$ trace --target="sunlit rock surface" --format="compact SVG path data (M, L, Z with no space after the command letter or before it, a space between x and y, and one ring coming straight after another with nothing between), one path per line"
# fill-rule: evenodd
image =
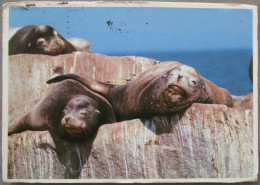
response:
M141 179L145 178L149 179L154 178L251 178L254 174L254 166L253 157L254 151L253 147L252 114L251 110L234 109L219 105L194 104L183 114L173 115L170 117L156 117L150 120L141 120L137 119L118 123L104 125L99 128L97 135L85 142L76 144L65 142L53 134L46 131L36 132L28 131L9 137L9 157L8 162L9 166L8 173L8 178L44 178L42 179L56 178L125 179L130 178Z
M189 109L181 113L167 117L155 117L150 120L142 120L138 119L104 125L100 127L96 135L80 143L68 143L48 131L30 131L8 136L8 178L13 179L62 179L66 178L93 179L159 179L200 178L255 178L256 174L254 158L256 152L253 147L254 132L252 111L247 109L229 108L223 105L193 104ZM106 82L121 84L127 83L131 78L140 72L157 63L155 60L139 57L111 57L89 52L76 52L71 54L52 57L43 55L18 55L9 57L9 124L13 123L33 107L46 93L53 85L46 85L46 81L59 73L72 73Z

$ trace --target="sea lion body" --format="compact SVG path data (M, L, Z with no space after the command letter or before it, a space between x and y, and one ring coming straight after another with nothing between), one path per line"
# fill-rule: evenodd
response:
M50 91L35 107L18 122L10 126L8 131L9 135L27 130L45 130L49 129L53 131L66 140L71 141L76 141L81 140L89 136L102 124L114 122L116 121L113 109L106 99L96 93L93 92L78 82L74 80L65 80L54 87Z
M72 44L62 37L55 29L48 25L29 25L22 28L15 33L9 41L9 55L21 54L22 53L39 54L54 55L72 53L70 52L76 51Z
M173 61L169 61L165 62L162 62L137 75L128 83L124 85L117 85L107 84L87 78L82 78L73 74L61 75L46 82L51 83L64 80L65 79L73 79L79 81L87 87L105 97L112 105L118 120L123 120L137 118L149 118L156 115L165 115L177 112L188 107L193 103L210 103L223 104L232 107L233 103L230 93L226 90L218 86L204 78L192 67Z

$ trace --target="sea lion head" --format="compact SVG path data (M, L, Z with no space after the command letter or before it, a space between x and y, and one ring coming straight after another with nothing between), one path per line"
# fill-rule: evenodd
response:
M27 39L28 40L27 47L28 47L27 50L29 53L35 53L52 55L56 55L60 53L65 47L65 43L63 39L59 33L53 28L51 26L45 25L41 25L37 26L28 34Z
M203 80L201 76L198 71L191 67L186 65L181 65L170 69L164 73L158 76L152 80L144 91L142 97L141 101L145 101L144 106L150 104L147 109L151 109L156 112L165 113L170 113L178 111L184 108L189 106L200 98L201 94L205 94L205 85Z
M63 111L63 113L61 121L61 127L70 138L70 140L76 140L80 139L85 138L91 135L98 127L99 122L101 114L97 107L99 107L97 102L93 99L87 96L83 95L79 95L74 97L68 102Z

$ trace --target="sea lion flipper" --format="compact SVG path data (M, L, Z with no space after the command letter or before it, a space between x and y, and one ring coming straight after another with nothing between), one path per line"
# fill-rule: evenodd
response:
M63 75L59 75L45 82L48 84L54 83L62 81L66 79L73 79L77 81L81 81L79 82L84 83L80 80L82 79L78 76L73 74L61 74Z
M8 135L12 135L13 134L22 132L29 129L29 126L26 121L28 117L28 114L25 116L19 121L15 123L10 126L9 125L8 131Z
M49 84L57 82L60 82L67 79L72 79L77 81L91 90L104 96L104 97L108 97L105 95L109 94L110 90L117 85L109 84L105 83L94 80L95 79L85 78L81 77L74 74L65 74L54 77L46 82L48 84Z

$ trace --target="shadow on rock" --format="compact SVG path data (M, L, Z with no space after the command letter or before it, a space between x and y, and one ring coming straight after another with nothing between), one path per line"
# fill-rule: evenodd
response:
M76 143L65 141L54 133L54 132L50 131L50 133L52 137L56 147L55 151L56 151L59 160L61 164L63 164L66 168L64 176L65 179L75 179L79 178L80 174L81 174L82 168L87 160L89 158L92 147L93 142L96 136L96 133L94 134L85 141L77 143Z
M141 120L146 128L147 128L157 135L163 134L166 133L171 133L174 126L182 117L185 113L188 108L184 109L186 110L182 110L174 114L171 114L163 116L155 116L150 119L141 119Z

